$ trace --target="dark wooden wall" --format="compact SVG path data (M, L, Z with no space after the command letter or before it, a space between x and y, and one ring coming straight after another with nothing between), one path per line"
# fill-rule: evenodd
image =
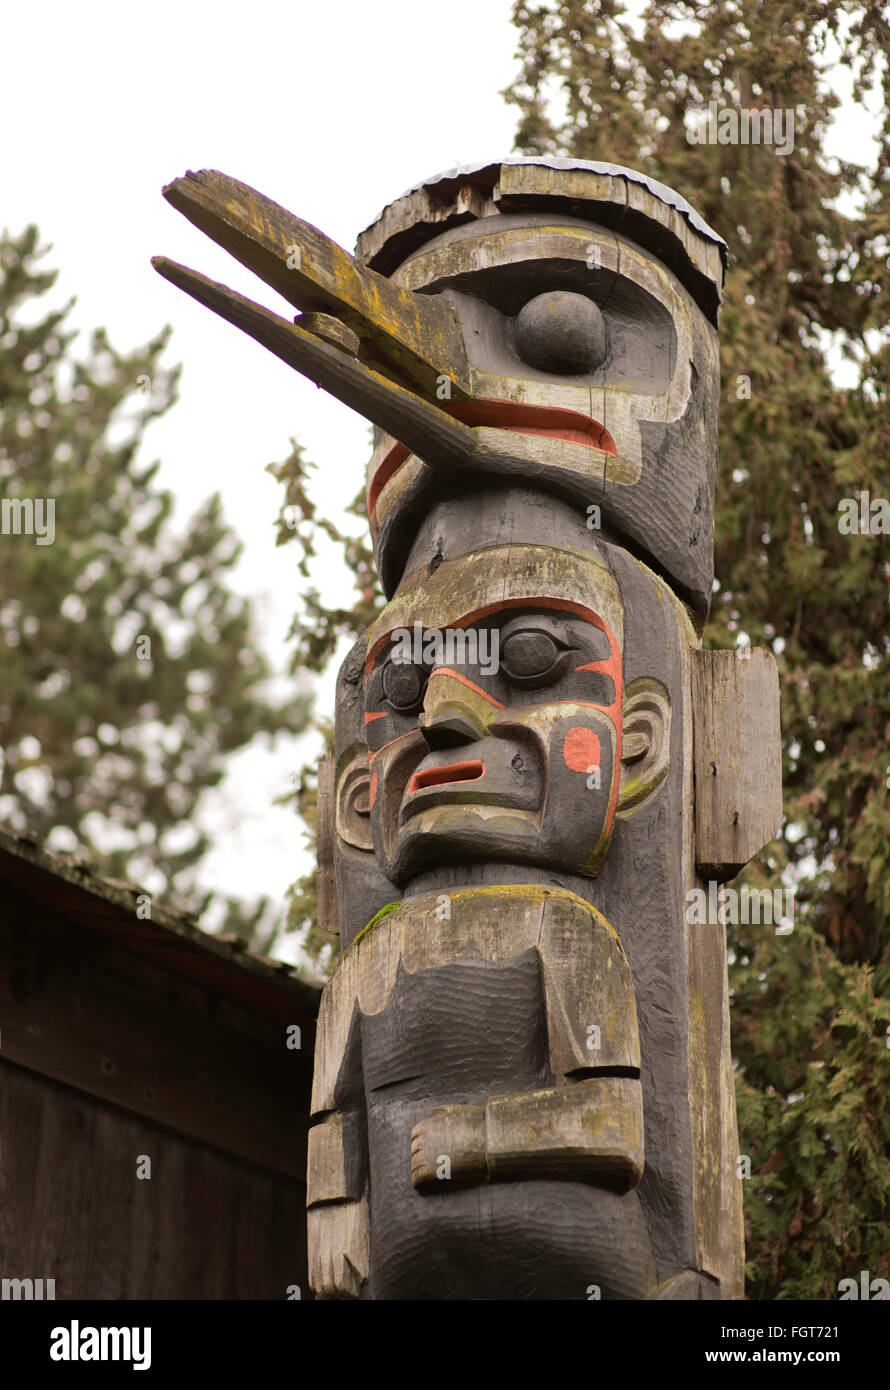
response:
M0 1062L0 1275L7 1278L54 1278L56 1299L286 1299L289 1285L298 1285L307 1298L305 1188L300 1182L255 1166L10 1063ZM137 1156L151 1157L151 1179L137 1179Z
M317 989L294 978L282 963L262 961L197 930L189 920L157 908L146 921L137 916L128 888L92 877L84 883L62 862L0 835L0 1279L55 1279L55 1299L286 1299L293 1285L307 1298L305 1172ZM137 1176L141 1155L151 1159L151 1178ZM300 1048L290 1046L297 1025Z

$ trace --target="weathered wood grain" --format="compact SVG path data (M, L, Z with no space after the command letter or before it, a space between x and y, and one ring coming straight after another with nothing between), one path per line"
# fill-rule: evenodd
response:
M398 438L405 446L429 459L432 466L443 468L465 467L476 445L475 431L446 416L436 405L434 393L431 401L405 388L312 333L201 274L160 256L151 261L159 274L247 334L287 363L387 432Z
M421 186L393 202L358 238L357 255L370 266L386 273L446 229L458 227L469 220L549 208L564 213L569 211L607 228L615 228L658 255L678 273L712 322L716 322L723 284L725 247L693 228L683 213L639 182L615 172L605 173L583 168L558 169L532 163L512 164L506 161L479 168L466 177Z
M34 904L20 891L8 891L0 907L0 1013L2 1058L297 1180L304 1177L312 1022L295 1012L290 1021L300 1028L301 1049L288 1048L287 1022L258 1015L218 998L212 991L144 962L82 928L72 935L70 925L44 911L35 918Z
M317 860L316 883L317 919L320 930L336 937L339 930L337 891L334 858L335 832L335 770L334 751L328 750L319 761L317 788L317 823L316 830Z
M321 312L343 320L361 339L367 353L384 367L397 370L435 401L438 376L446 370L452 378L455 395L467 391L464 342L454 311L444 301L414 295L364 266L320 231L240 181L213 170L201 170L175 180L164 189L164 195L175 208L304 313Z
M773 655L763 649L755 649L746 657L735 651L696 651L693 666L696 865L705 877L723 880L732 878L777 834L782 822L782 780L778 670Z
M305 1189L301 1182L262 1169L6 1061L0 1059L0 1247L4 1277L55 1279L55 1299L287 1299L289 1286L299 1285L303 1299L311 1297L306 1260ZM151 1178L137 1178L137 1160L144 1155L151 1159Z

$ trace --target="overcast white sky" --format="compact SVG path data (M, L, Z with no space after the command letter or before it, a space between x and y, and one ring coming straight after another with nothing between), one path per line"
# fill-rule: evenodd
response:
M320 468L314 496L336 518L359 486L368 452L366 423L155 275L149 257L162 252L275 308L275 296L164 202L160 187L188 169L216 168L241 179L319 227L348 249L381 207L423 177L456 164L510 153L517 115L498 95L516 73L516 33L509 21L512 0L454 0L434 5L417 0L255 1L251 5L160 0L143 7L98 0L7 7L3 20L4 65L0 224L16 233L33 220L53 247L49 261L61 271L54 296L77 296L74 325L86 331L102 324L121 351L143 344L167 322L175 329L166 361L183 363L180 402L148 434L148 453L163 460L159 480L176 494L181 523L216 489L245 549L234 583L260 600L262 641L279 672L287 665L285 636L301 583L288 548L275 550L273 528L281 491L263 465L285 457L293 434ZM311 751L305 738L269 754L253 749L239 756L207 812L218 843L204 870L207 885L222 891L278 897L307 864L298 817L271 804ZM330 563L318 577L330 602L350 601L349 578ZM844 128L838 143L861 149L863 130ZM330 712L333 686L329 679L319 688L318 711ZM292 938L279 951L293 960Z

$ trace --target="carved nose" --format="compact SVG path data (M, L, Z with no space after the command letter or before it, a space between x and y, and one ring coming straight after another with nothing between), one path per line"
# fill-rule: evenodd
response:
M419 727L431 750L453 747L475 742L483 738L489 721L498 705L471 683L462 681L450 671L434 670L427 685Z
M483 733L468 713L453 706L445 706L432 717L424 715L419 720L420 728L425 740L432 751L475 742L483 737Z

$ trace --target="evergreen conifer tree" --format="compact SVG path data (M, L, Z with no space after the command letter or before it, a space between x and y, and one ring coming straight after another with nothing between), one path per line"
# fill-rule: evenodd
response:
M71 306L44 311L37 301L52 287L57 275L42 268L37 228L0 240L0 784L0 815L5 826L55 848L85 855L109 876L154 882L167 901L202 910L213 893L198 894L195 874L209 843L194 821L203 793L221 781L227 757L261 735L302 732L309 715L305 696L274 704L264 690L270 668L256 644L251 607L227 583L241 547L224 521L218 496L212 497L182 531L171 525L173 498L155 482L159 465L140 459L144 430L175 401L176 374L160 361L170 334L165 330L143 348L120 354L98 330L85 354L77 355L66 323ZM227 898L226 928L248 935L262 923L267 947L275 924L264 900L249 906Z

